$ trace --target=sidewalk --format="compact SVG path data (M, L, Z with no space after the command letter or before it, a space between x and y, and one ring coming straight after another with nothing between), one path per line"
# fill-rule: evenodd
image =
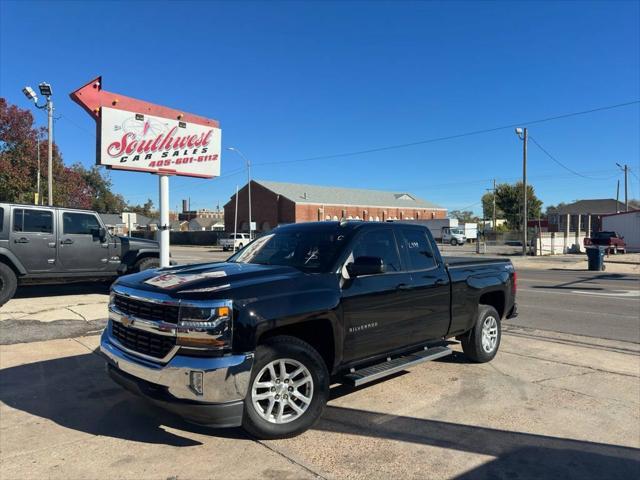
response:
M541 269L551 270L554 269L560 269L581 270L588 271L588 264L586 255L582 254L568 254L564 255L526 257L518 256L508 256L516 268ZM605 256L604 262L607 273L634 274L640 274L640 254L632 253L634 254L616 255Z

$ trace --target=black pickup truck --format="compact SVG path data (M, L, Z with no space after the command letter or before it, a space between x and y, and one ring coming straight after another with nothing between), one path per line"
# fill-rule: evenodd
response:
M472 362L489 362L497 353L501 337L501 320L515 315L516 274L509 259L443 259L428 229L419 225L371 222L320 222L282 226L254 241L224 262L150 270L120 278L113 286L109 306L110 320L101 340L101 351L107 358L109 375L122 386L195 423L220 427L241 425L258 438L278 438L296 435L311 427L321 414L329 396L329 385L336 382L359 386L423 362L450 354L451 337L461 341L465 356Z

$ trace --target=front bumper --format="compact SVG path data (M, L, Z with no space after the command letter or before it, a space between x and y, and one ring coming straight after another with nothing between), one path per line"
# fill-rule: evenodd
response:
M150 400L160 406L196 423L215 426L239 426L242 418L242 405L248 389L253 361L253 353L218 357L191 357L176 355L165 364L151 362L121 350L112 341L107 327L101 337L100 351L107 359L109 373L114 380L125 388ZM190 378L193 371L202 372L203 386L201 396L191 387Z

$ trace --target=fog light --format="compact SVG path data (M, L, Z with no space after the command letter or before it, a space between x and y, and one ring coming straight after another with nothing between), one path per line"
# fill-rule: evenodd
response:
M199 371L190 371L190 388L198 395L203 395L203 372Z

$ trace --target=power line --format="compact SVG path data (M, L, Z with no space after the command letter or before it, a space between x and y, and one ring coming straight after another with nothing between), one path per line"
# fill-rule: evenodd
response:
M594 177L585 175L572 169L564 164L558 160L549 152L533 137L529 135L529 139L548 157L557 164L566 170L575 175L583 178L599 180L603 180L613 178L613 176L609 177Z
M439 137L412 142L379 147L363 150L355 151L291 160L253 163L256 165L269 165L294 163L339 158L364 154L373 153L444 141L459 138L493 132L525 125L531 125L582 115L623 107L640 103L640 100L611 105L575 112L548 117L540 119L523 122L517 122L497 127L483 129L457 134Z

